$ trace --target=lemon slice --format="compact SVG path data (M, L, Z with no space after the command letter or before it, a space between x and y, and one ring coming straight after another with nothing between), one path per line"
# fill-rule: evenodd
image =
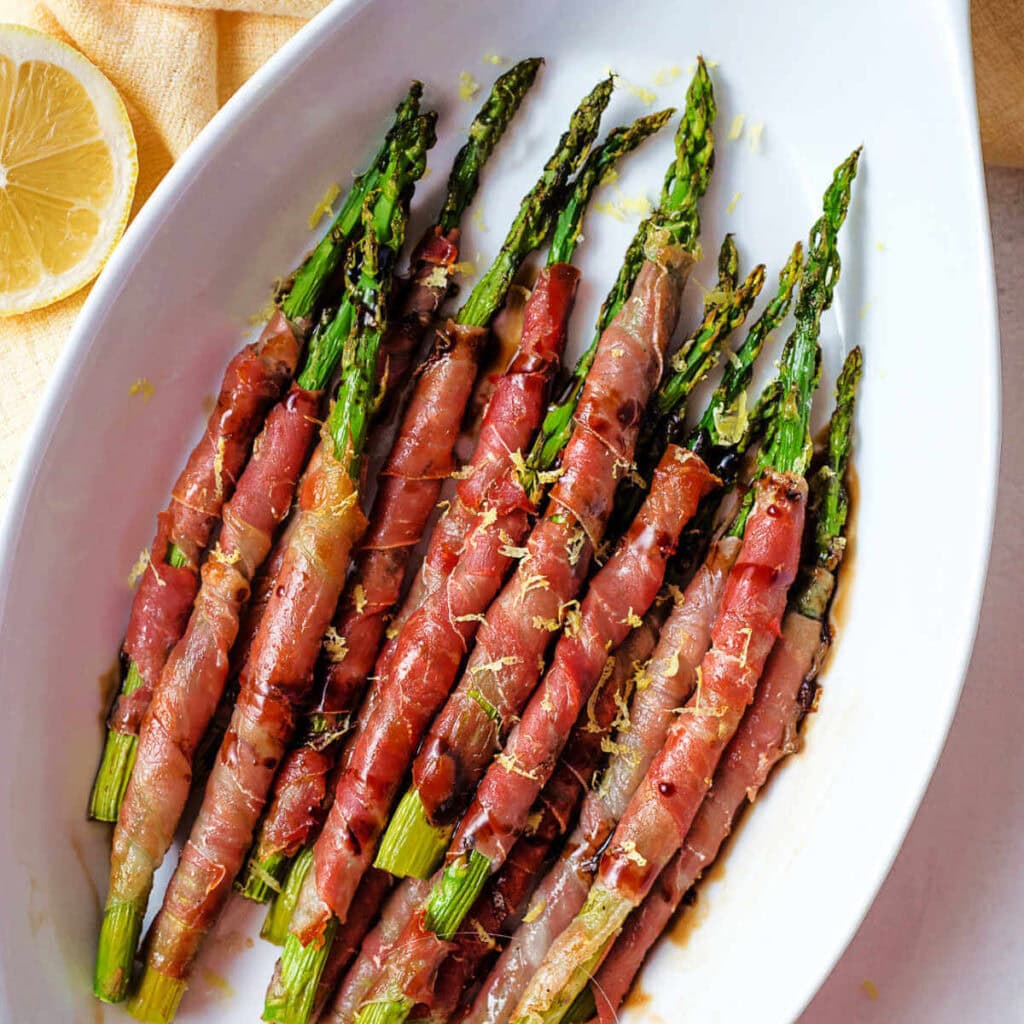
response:
M129 216L138 170L136 145L125 107L113 86L98 69L75 50L50 36L20 26L0 24L0 317L46 306L76 291L96 276L123 232Z

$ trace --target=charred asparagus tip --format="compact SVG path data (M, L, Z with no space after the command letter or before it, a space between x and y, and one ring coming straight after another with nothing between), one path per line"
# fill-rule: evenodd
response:
M137 993L133 996L127 1005L128 1012L138 1020L151 1024L171 1024L187 986L184 980L167 976L147 966L143 973Z
M755 418L752 412L747 418L746 430L738 421L737 405L752 380L754 365L762 350L768 336L786 316L790 307L793 293L802 273L803 253L802 243L798 241L779 274L778 290L761 315L750 329L742 344L732 354L724 370L722 379L689 439L688 446L700 454L703 443L718 446L727 443L720 426L728 417L736 418L739 435L733 442L738 448L745 447Z
M449 178L446 195L439 220L442 231L447 232L456 227L477 190L481 170L531 87L543 62L542 58L529 58L516 64L496 80L487 98L470 127L466 144L458 152Z
M311 845L304 848L292 862L283 886L271 902L260 934L263 939L275 945L283 946L287 940L289 926L305 879L313 860L313 849Z
M278 983L269 991L264 1005L263 1020L277 1024L306 1024L311 1015L319 981L328 957L336 929L336 919L332 918L320 943L314 941L304 946L296 936L289 933L280 959Z
M428 878L437 866L447 848L452 829L442 826L435 826L430 821L418 792L414 787L404 794L395 811L379 847L374 866L400 877Z
M405 131L417 114L423 84L413 81L407 95L397 107L394 120L379 151L368 169L356 178L331 228L298 270L288 294L282 302L282 311L291 320L302 320L313 315L325 282L338 266L349 243L360 226L360 212L366 197L379 185L389 163L406 146Z
M119 902L106 907L102 922L93 985L94 994L103 1001L112 1003L124 1000L131 977L132 967L143 920L143 911L132 902Z
M591 152L568 192L565 203L557 219L547 261L548 265L571 262L576 247L581 237L582 220L594 191L603 181L618 159L635 149L646 139L661 129L674 112L673 108L639 118L631 124L613 129L602 144Z
M808 428L811 400L820 372L820 351L817 343L822 312L830 306L841 267L837 245L838 233L845 220L861 150L857 148L834 172L833 179L823 197L823 213L811 229L806 264L796 310L796 328L784 351L779 376L782 394L770 441L762 452L761 464L782 471L805 472L810 458L811 448Z

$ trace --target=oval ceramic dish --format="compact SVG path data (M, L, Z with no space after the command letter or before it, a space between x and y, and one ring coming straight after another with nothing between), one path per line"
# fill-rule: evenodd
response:
M976 130L966 5L955 0L701 3L691 0L566 3L353 1L336 3L310 24L225 107L170 173L131 227L89 298L54 375L11 497L0 545L0 879L0 1020L47 1024L122 1020L123 1010L96 1005L89 985L108 854L109 827L85 822L85 808L101 742L102 683L121 639L129 604L127 577L205 416L204 406L273 284L309 246L308 215L331 182L346 182L371 153L409 79L421 78L441 116L432 175L416 193L418 225L436 208L451 157L478 101L459 98L460 71L487 85L498 69L484 55L547 57L543 76L489 166L466 231L463 257L483 266L578 98L610 65L625 77L604 120L606 128L644 111L649 88L660 105L681 105L691 62L699 51L712 61L720 112L718 165L704 211L703 247L712 255L725 231L735 231L745 267L764 260L772 278L796 237L806 237L833 167L859 142L866 148L842 245L845 271L823 333L828 391L844 350L861 343L866 367L855 456L861 492L854 555L844 585L841 635L802 754L786 764L745 823L682 936L663 940L639 983L647 997L627 1012L628 1021L781 1024L798 1016L858 926L902 840L944 741L972 643L988 549L998 446L997 341L985 197ZM261 911L235 899L209 941L178 1019L221 1023L257 1020L276 950L256 939ZM635 225L595 212L587 219L580 256L585 281L573 323L578 352ZM628 198L656 195L671 144L667 130L624 165L618 187ZM764 125L761 148L726 136L736 114ZM691 284L683 323L692 323L701 295ZM128 390L142 376L156 388L148 401ZM695 274L713 282L711 258Z

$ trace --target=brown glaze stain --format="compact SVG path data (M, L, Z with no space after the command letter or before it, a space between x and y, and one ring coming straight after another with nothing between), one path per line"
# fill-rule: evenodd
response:
M623 1003L623 1008L631 1010L638 1011L649 1005L652 1000L651 995L645 991L638 980L629 991Z
M100 697L100 704L98 721L101 726L105 728L109 712L112 706L115 695L119 690L121 685L121 674L120 657L115 657L109 668L97 677L98 688Z
M685 947L690 941L693 935L701 926L707 918L710 912L710 905L708 900L700 897L699 889L694 888L687 894L679 911L666 931L668 939L676 946Z

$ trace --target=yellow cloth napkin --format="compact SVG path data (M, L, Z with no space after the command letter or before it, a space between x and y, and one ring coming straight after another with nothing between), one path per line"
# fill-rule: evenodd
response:
M23 23L54 35L76 47L108 76L125 100L138 143L139 175L132 214L138 210L170 167L218 109L297 29L330 0L117 0L0 0L0 21ZM0 508L8 491L19 455L52 368L89 289L85 289L49 308L0 322L0 380L4 385L0 404Z

